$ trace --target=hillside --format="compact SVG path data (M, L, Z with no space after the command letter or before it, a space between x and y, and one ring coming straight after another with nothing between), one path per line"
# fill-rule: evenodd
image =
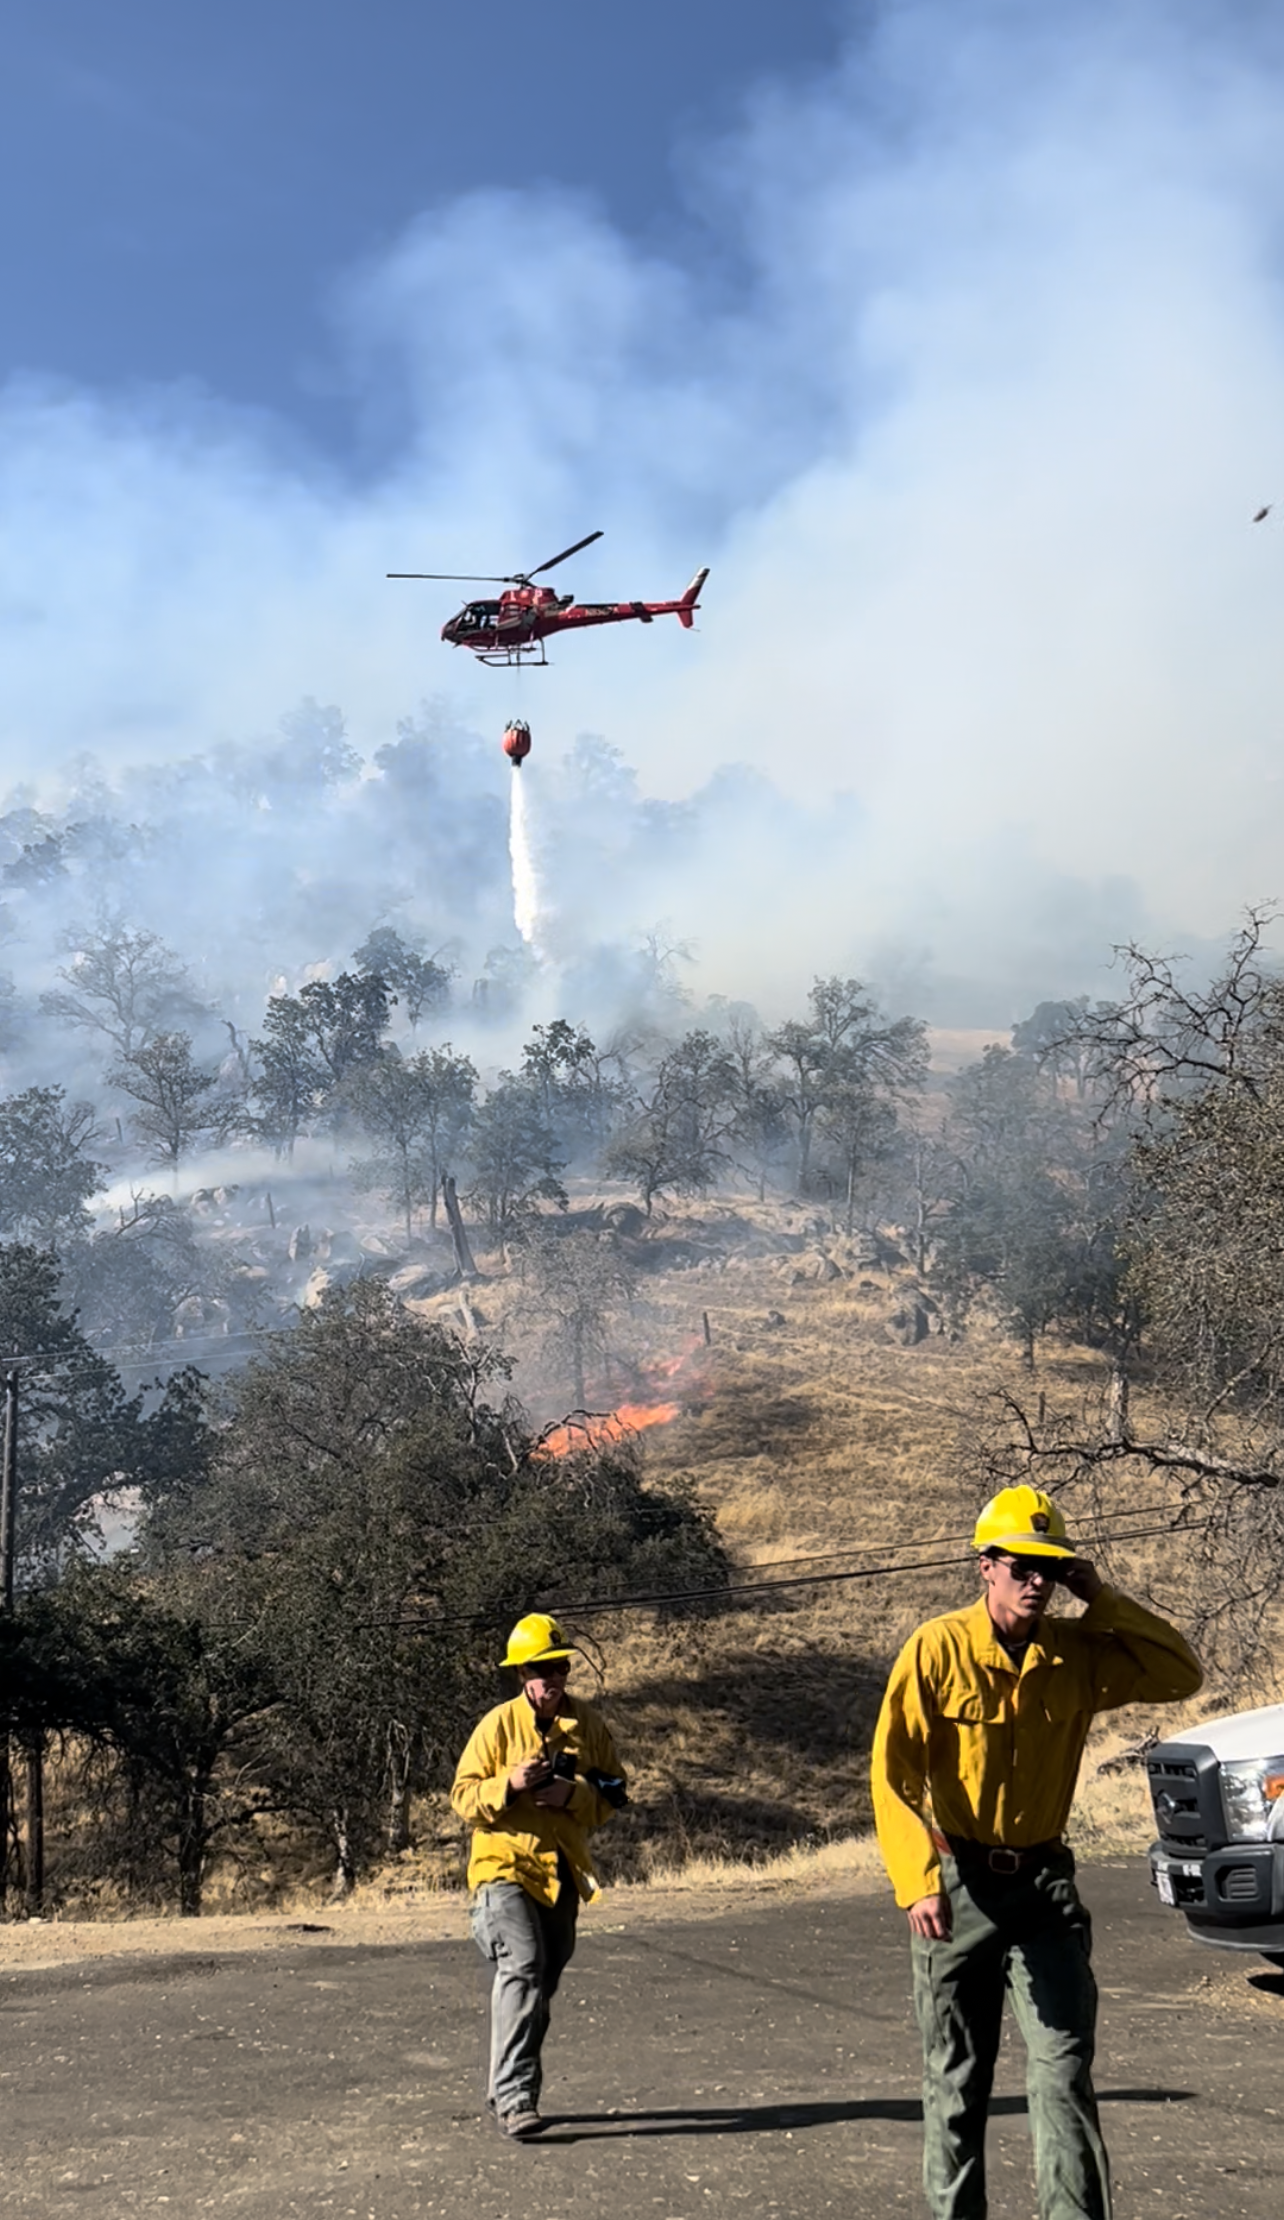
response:
M967 1600L976 1590L966 1542L983 1489L969 1471L965 1440L985 1397L1020 1373L1017 1352L983 1322L952 1339L928 1300L926 1337L905 1346L917 1285L904 1261L797 1208L740 1204L672 1209L643 1238L656 1257L624 1332L613 1401L678 1411L638 1435L648 1474L664 1482L686 1477L715 1513L745 1583L825 1575L816 1585L768 1588L712 1615L689 1608L564 1614L601 1663L604 1699L633 1773L636 1807L613 1830L611 1869L639 1878L695 1860L764 1860L797 1844L832 1844L868 1829L867 1751L887 1665L919 1619ZM1141 1711L1105 1721L1091 1743L1075 1826L1084 1845L1146 1839L1144 1777L1132 1766L1098 1776L1097 1767L1155 1724ZM419 1879L457 1872L458 1831L447 1811L426 1812L412 1872ZM1112 1551L1112 1576L1144 1589L1163 1568L1148 1540ZM1040 1357L1040 1379L1051 1388L1097 1368L1090 1352L1064 1348ZM507 1286L498 1276L480 1290L476 1306L501 1338ZM1136 1525L1136 1495L1119 1502ZM866 1566L870 1578L832 1578Z
M674 1599L603 1608L569 1570L565 1586L543 1597L585 1652L572 1685L604 1703L632 1779L633 1807L613 1825L603 1867L613 1879L702 1886L749 1867L795 1873L873 1868L867 1778L870 1737L889 1665L913 1625L976 1594L969 1535L987 1483L975 1447L1001 1383L1055 1407L1075 1390L1108 1385L1101 1358L1078 1346L1041 1344L1033 1377L1019 1351L981 1316L954 1333L930 1291L886 1237L846 1236L814 1209L739 1199L671 1206L648 1221L618 1194L578 1194L567 1217L544 1220L573 1238L608 1225L632 1275L632 1292L609 1312L605 1369L585 1382L593 1415L615 1413L633 1436L646 1478L690 1489L713 1514L733 1562L733 1591L725 1603ZM1195 1536L1170 1537L1172 1488L1122 1470L1098 1491L1065 1498L1072 1531L1107 1574L1187 1624L1209 1578ZM557 1452L569 1394L538 1334L516 1252L480 1254L477 1283L451 1286L426 1243L423 1256L401 1269L409 1309L518 1353L513 1385ZM1139 1710L1106 1719L1091 1738L1072 1829L1081 1849L1141 1849L1150 1834L1144 1774L1128 1755L1148 1732L1174 1732L1182 1718ZM205 1897L209 1912L275 1908L328 1895L333 1861L284 1822L265 1821L262 1854L216 1856ZM414 1898L462 1883L465 1836L440 1791L416 1799L412 1850L362 1886L366 1903ZM85 1820L79 1789L55 1761L48 1784L50 1839L74 1850L60 1888L63 1908L111 1914L127 1901L115 1884L76 1882L74 1841ZM1260 1670L1250 1686L1209 1685L1191 1717L1277 1693ZM348 1265L299 1256L303 1304ZM508 1689L499 1669L475 1689L478 1714Z

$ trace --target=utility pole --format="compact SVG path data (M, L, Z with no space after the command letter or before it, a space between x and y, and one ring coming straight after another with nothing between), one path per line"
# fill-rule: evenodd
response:
M43 1774L44 1744L42 1734L37 1734L27 1749L25 1760L26 1786L26 1906L29 1916L41 1915L43 1911L45 1848Z
M5 1363L3 1449L0 1467L0 1613L12 1617L15 1605L18 1422L20 1366L24 1359L14 1358ZM26 1907L29 1914L41 1912L43 1899L44 1852L43 1741L37 1737L25 1751L25 1773L27 1830L25 1884ZM13 1770L10 1740L7 1728L0 1738L0 1905L7 1894L13 1807Z
M19 1372L17 1361L11 1361L5 1368L3 1450L0 1466L0 1611L10 1617L14 1607L14 1547L16 1524L17 1448ZM0 1739L0 1908L4 1905L8 1890L13 1792L10 1740L7 1725Z
M8 1616L14 1609L14 1563L16 1520L19 1369L17 1361L12 1359L5 1369L4 1408L3 1462L0 1472L0 1609Z

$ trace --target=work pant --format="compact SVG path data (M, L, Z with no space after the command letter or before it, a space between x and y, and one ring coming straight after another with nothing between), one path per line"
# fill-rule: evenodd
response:
M924 2048L924 2188L932 2220L984 2220L987 2213L984 2141L1005 1993L1009 1994L1027 2052L1027 2088L1041 2220L1110 2220L1109 2174L1092 2083L1097 1991L1090 1964L1091 1926L1075 1887L1073 1855L1062 1849L1015 1875L999 1876L969 1857L962 1871L953 1857L943 1857L943 1882L953 1912L953 1935L943 1942L911 1937L915 2006Z
M500 2118L518 2109L537 2109L542 2085L541 2048L549 2023L551 1999L574 1952L579 1898L572 1880L562 1878L556 1903L550 1908L536 1902L519 1884L504 1882L488 1883L477 1891L471 1913L472 1933L479 1949L494 1970L491 1994L491 2035L488 2097Z

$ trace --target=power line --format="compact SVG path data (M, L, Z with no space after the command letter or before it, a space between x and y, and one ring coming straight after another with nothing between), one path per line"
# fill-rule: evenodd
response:
M965 1556L884 1563L838 1571L799 1575L781 1580L732 1584L726 1586L550 1603L546 1606L554 1616L570 1619L654 1607L674 1608L795 1589L890 1577L921 1570L951 1571L976 1562L973 1552ZM488 1627L498 1623L493 1614L458 1614L358 1622L364 1628L388 1627L414 1633L452 1626ZM1100 1537L1117 1543L1173 1534L1172 1524L1144 1527ZM1206 1529L1212 1521L1202 1519L1175 1530L1189 1535Z
M936 1535L911 1542L874 1545L850 1545L841 1549L799 1554L785 1559L767 1560L740 1568L742 1573L748 1575L775 1570L794 1565L823 1564L854 1556L871 1556L878 1546L884 1554L922 1546L941 1547L971 1544L972 1534L969 1530L955 1534ZM1181 1514L1182 1503L1161 1499L1156 1501L1143 1501L1137 1508L1150 1516L1166 1512ZM1099 1538L1098 1530L1107 1522L1108 1514L1094 1513L1075 1525L1088 1539Z
M0 1365L17 1364L44 1367L64 1387L101 1380L101 1366L123 1379L124 1375L141 1376L155 1370L164 1370L169 1352L192 1365L219 1354L243 1355L250 1353L235 1346L240 1342L256 1342L272 1333L288 1331L289 1327L245 1330L201 1344L182 1340L157 1345L131 1358L113 1351L91 1350L92 1364L82 1352L60 1352L55 1350L28 1353L12 1358L0 1357ZM176 1363L169 1370L181 1369Z
M122 1361L133 1369L168 1354L215 1353L241 1341L254 1341L291 1330L287 1322L279 1326L239 1328L219 1336L206 1336L201 1342L194 1337L175 1337L163 1342L126 1345L122 1347L95 1348L90 1344L91 1353L99 1361L119 1370ZM53 1367L71 1361L71 1355L54 1349L34 1352L7 1358L0 1358L0 1362L44 1364ZM84 1366L84 1355L78 1352L74 1360Z

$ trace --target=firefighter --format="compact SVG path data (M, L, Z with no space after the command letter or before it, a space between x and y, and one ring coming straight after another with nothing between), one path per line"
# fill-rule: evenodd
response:
M578 1908L599 1890L588 1839L627 1799L611 1736L598 1711L566 1692L572 1654L555 1620L536 1612L522 1618L512 1630L503 1664L518 1671L522 1686L517 1697L494 1708L480 1721L459 1761L451 1796L455 1811L473 1827L467 1885L475 1892L470 1922L477 1947L493 1969L488 2103L503 2133L520 2140L540 2132L541 2054L552 1999L575 1947Z
M1056 1504L1031 1486L1002 1490L981 1511L974 1534L983 1594L971 1608L930 1619L911 1636L892 1670L874 1739L873 1792L880 1847L899 1903L908 1914L915 2005L924 2052L924 2186L932 2220L984 2220L987 2210L983 2138L1006 1989L1027 2049L1027 2086L1041 2220L1109 2220L1109 2176L1091 2077L1098 1995L1090 1966L1090 1921L1076 1890L1074 1858L1063 1837L1088 1729L1096 1712L1135 1702L1162 1703L1192 1696L1203 1681L1199 1661L1177 1630L1111 1586L1075 1550ZM1086 1607L1080 1618L1044 1617L1057 1585Z

